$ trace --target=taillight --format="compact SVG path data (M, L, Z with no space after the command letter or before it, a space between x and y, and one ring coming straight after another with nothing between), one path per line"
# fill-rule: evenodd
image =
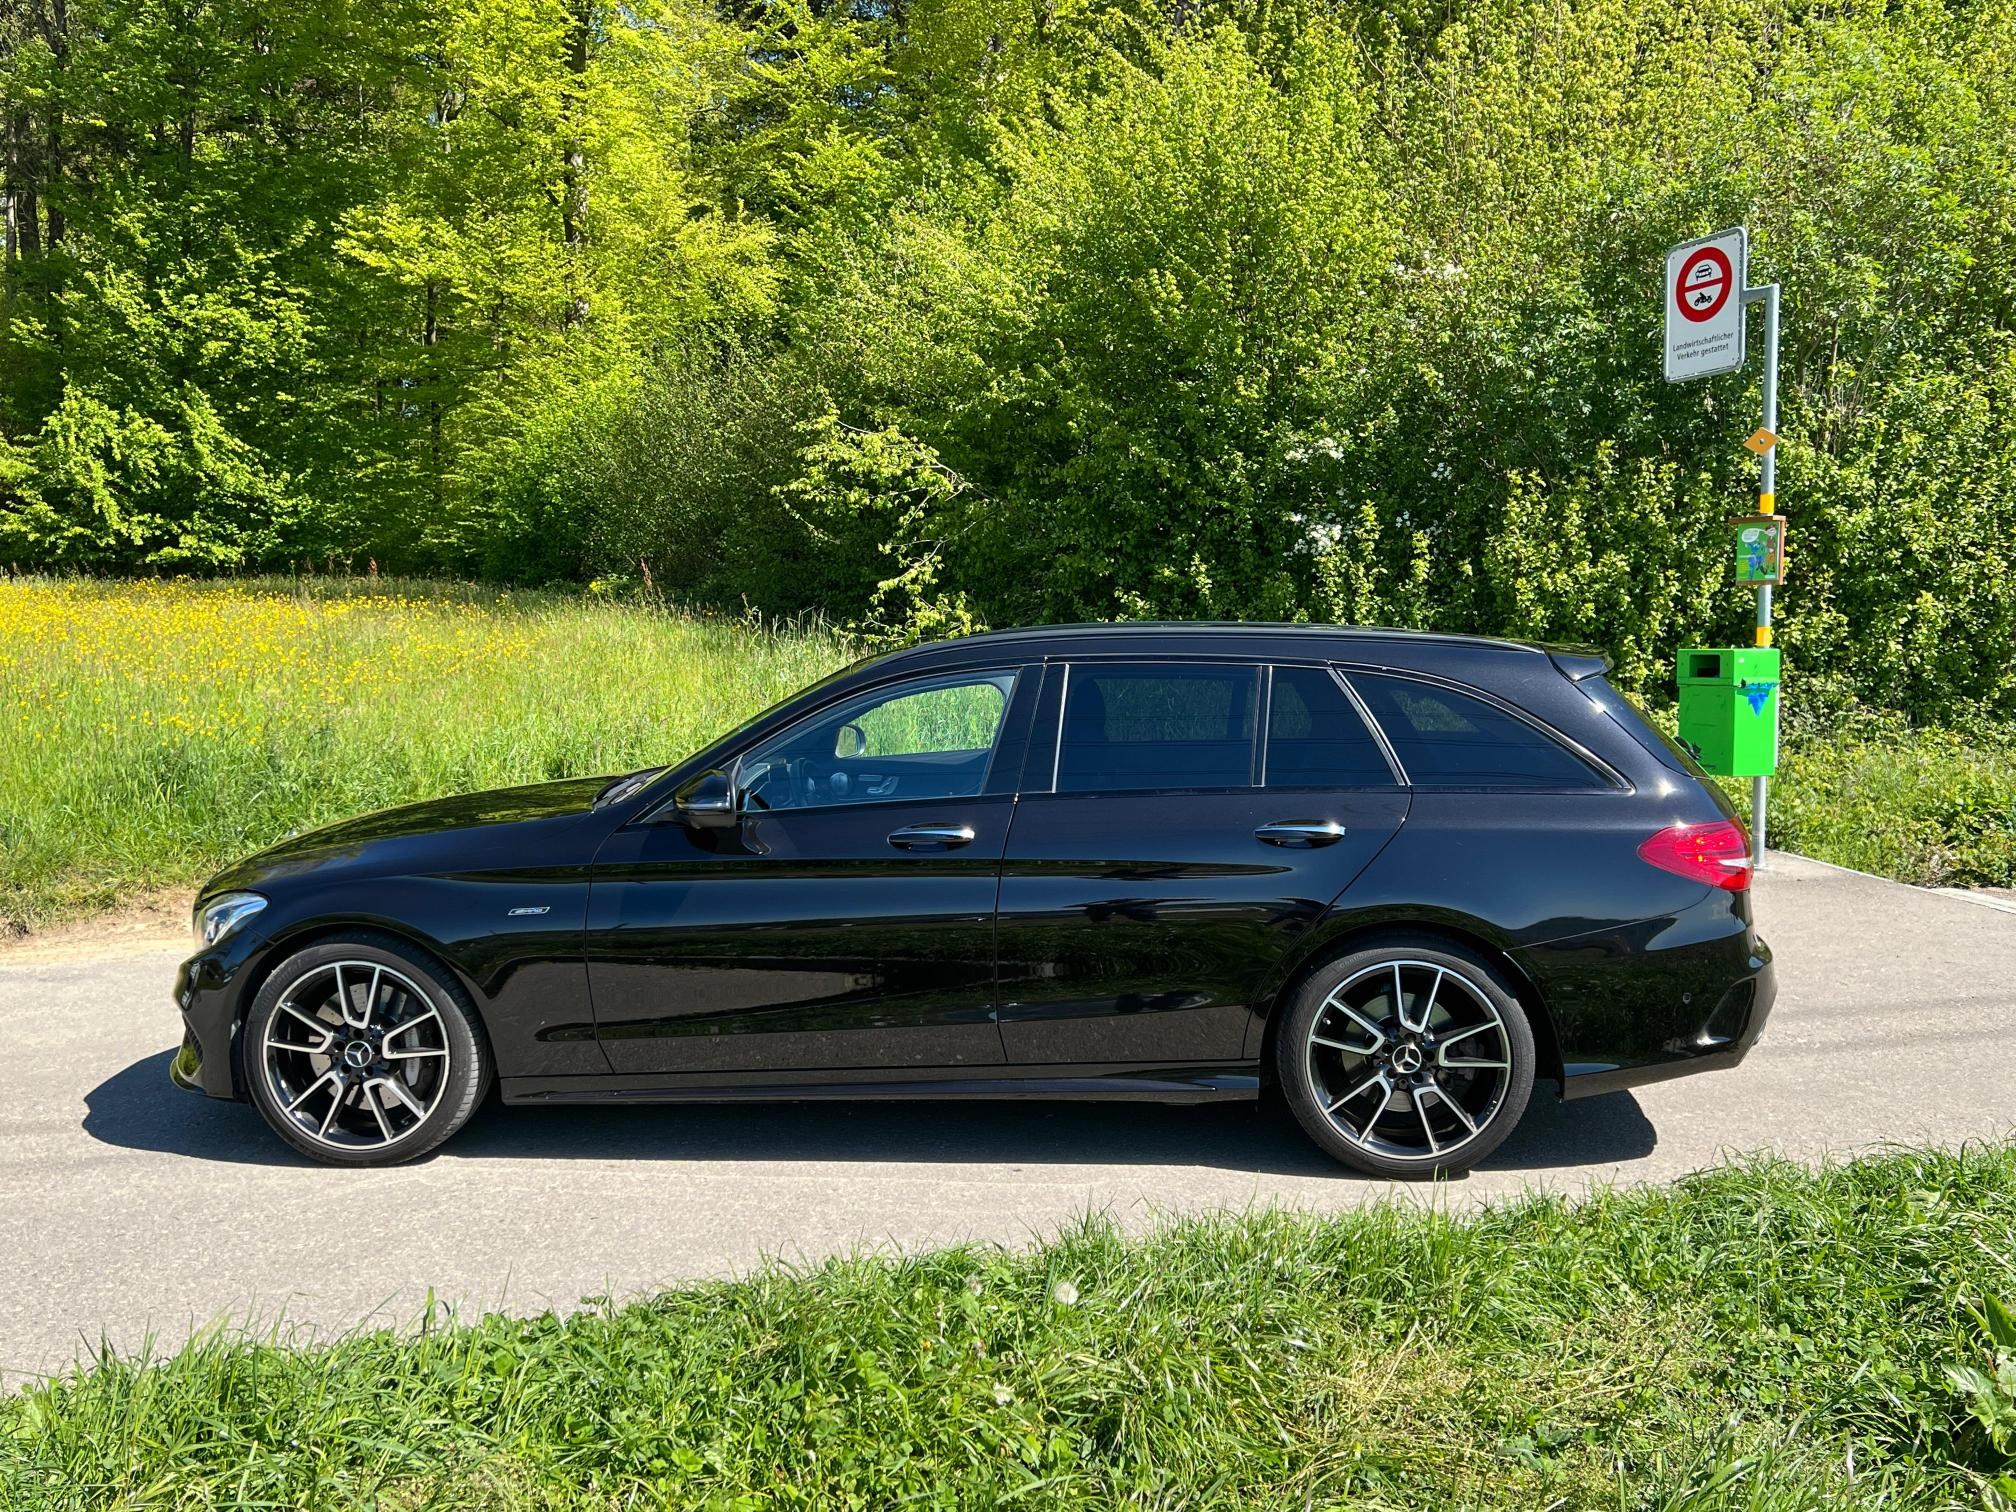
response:
M1673 825L1652 835L1639 845L1636 853L1649 864L1690 879L1733 892L1748 890L1752 875L1747 834L1739 823L1726 819L1711 822Z

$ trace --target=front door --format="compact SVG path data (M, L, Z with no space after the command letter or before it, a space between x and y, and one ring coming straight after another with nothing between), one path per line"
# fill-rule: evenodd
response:
M741 814L733 829L699 831L663 817L618 831L596 859L588 917L589 976L599 1034L617 1073L843 1073L881 1068L997 1066L1004 1057L994 1011L992 922L1001 859L1013 810L1017 743L1004 737L1028 718L1034 679L1010 668L907 678L816 712L739 758L733 769Z
M1403 823L1409 800L1348 692L1327 668L1198 663L1073 663L1063 681L1061 734L1047 720L1031 738L1032 768L1055 752L1025 784L1004 859L998 929L1002 1031L1011 1063L1229 1063L1241 1061L1256 1000L1295 938L1347 888Z

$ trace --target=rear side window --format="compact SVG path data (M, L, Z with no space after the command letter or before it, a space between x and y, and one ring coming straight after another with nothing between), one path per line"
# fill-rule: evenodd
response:
M1332 673L1322 668L1280 667L1274 670L1269 709L1264 778L1269 787L1393 787L1393 772L1356 707Z
M1597 788L1608 786L1585 762L1540 730L1478 698L1440 686L1401 677L1353 673L1350 679L1391 742L1411 784L1418 788Z
M1581 686L1599 706L1629 732L1640 746L1669 768L1698 779L1708 776L1692 756L1647 715L1632 699L1620 693L1603 678L1596 677L1584 681Z
M1259 671L1255 667L1157 664L1074 664L1069 670L1057 764L1057 792L1077 792L1245 786L1251 785Z

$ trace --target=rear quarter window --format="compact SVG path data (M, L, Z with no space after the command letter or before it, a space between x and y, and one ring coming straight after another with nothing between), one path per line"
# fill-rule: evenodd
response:
M1269 708L1264 782L1271 787L1392 787L1396 779L1370 730L1329 668L1283 666L1274 670Z
M1386 734L1412 786L1417 788L1606 789L1611 785L1584 760L1546 732L1481 698L1439 685L1385 674L1351 673L1351 681Z
M1583 686L1603 710L1630 734L1641 747L1667 767L1688 776L1705 781L1708 775L1691 754L1670 734L1631 699L1619 692L1603 678L1586 680Z

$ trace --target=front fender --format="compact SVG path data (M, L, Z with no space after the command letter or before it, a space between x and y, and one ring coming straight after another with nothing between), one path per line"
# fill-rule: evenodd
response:
M390 936L451 971L476 1004L501 1076L606 1074L610 1066L595 1037L582 942L589 883L585 866L571 875L463 874L338 880L297 896L277 889L254 929L230 936L182 964L174 991L188 1031L178 1078L214 1096L239 1096L237 1030L261 984L289 955L329 936L365 929Z

